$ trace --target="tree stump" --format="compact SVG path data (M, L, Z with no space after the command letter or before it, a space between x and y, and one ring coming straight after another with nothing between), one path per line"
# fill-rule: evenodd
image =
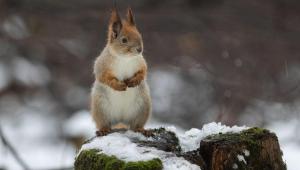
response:
M200 148L200 152L209 170L230 170L234 169L239 170L286 170L286 166L282 159L282 153L276 135L272 133L267 130L259 128L252 128L238 133L230 133L213 135L208 137L201 141Z
M171 155L183 158L191 163L196 165L203 170L286 170L286 166L282 159L282 155L276 135L264 129L258 128L252 128L242 131L239 133L221 133L209 136L203 139L202 140L199 147L195 150L187 152L183 152L179 143L180 143L175 133L168 131L163 128L148 130L146 134L151 135L151 140L143 140L136 138L129 137L131 141L142 147L152 147L167 152ZM119 159L114 155L110 156L105 154L98 150L93 149L91 150L83 150L77 157L75 163L75 170L163 170L163 162L158 158L146 161L126 162ZM89 143L98 137L95 137L86 142ZM117 132L121 134L125 132Z
M126 162L117 158L116 156L111 156L104 154L99 150L90 149L88 150L84 150L76 157L74 165L74 170L162 170L163 168L162 160L158 159L158 158L145 161ZM186 160L202 168L204 170L205 164L200 154L199 150L188 152L182 152L179 142L179 140L174 132L168 131L162 127L158 129L150 129L141 134L149 138L150 136L151 140L145 140L134 137L128 137L130 141L136 144L140 147L151 147L168 153L168 157L181 157ZM85 142L87 144L100 137L94 137ZM120 133L124 133L127 131L120 130L112 132Z

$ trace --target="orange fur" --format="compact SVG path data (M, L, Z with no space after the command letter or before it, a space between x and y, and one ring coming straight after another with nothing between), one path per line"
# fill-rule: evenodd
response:
M127 84L125 82L121 81L118 80L113 74L111 70L106 70L103 72L104 73L100 75L99 80L103 83L111 87L116 90L121 91L125 91L127 87Z

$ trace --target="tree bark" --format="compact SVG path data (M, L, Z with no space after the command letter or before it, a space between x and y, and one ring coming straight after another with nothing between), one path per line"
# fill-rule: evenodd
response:
M230 133L213 135L208 137L201 141L200 146L200 152L206 164L208 170L230 170L234 169L239 170L286 170L286 166L282 159L282 153L279 146L278 140L275 134L268 131L268 130L257 128L252 128L239 133Z

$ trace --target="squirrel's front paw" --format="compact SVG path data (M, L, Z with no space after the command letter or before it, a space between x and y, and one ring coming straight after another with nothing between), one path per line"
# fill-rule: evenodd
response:
M127 84L123 82L119 82L117 83L116 83L111 86L114 90L121 91L126 91L127 87Z
M141 82L141 80L137 79L133 78L135 79L127 79L124 81L128 87L134 87L140 84Z

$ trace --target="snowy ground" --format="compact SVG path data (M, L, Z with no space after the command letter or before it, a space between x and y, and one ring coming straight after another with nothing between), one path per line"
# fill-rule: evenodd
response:
M95 128L88 112L84 111L81 111L76 113L64 127L60 130L55 118L46 118L42 115L32 112L31 113L27 112L26 116L15 118L12 120L6 117L1 116L0 121L2 129L5 133L8 139L17 150L22 158L31 168L38 169L65 167L72 166L76 153L76 149L58 135L61 130L70 133L66 135L74 135L78 134L85 135L87 138L93 136ZM273 131L278 135L282 150L289 170L298 170L298 164L300 155L299 134L297 135L299 127L299 122L295 120L288 122L275 122L266 127ZM192 150L199 145L201 139L210 134L219 132L238 131L246 127L238 128L239 127L229 128L218 124L212 123L204 126L201 130L197 129L192 129L184 133L184 130L178 127L167 125L163 125L164 127L168 127L169 130L176 131L179 137L182 148L187 151ZM0 141L0 168L4 167L8 169L17 170L21 168ZM146 127L160 127L162 124L154 120L149 123ZM189 166L183 161L176 160L175 162L184 162L183 164ZM114 138L119 136L112 135L108 138Z

